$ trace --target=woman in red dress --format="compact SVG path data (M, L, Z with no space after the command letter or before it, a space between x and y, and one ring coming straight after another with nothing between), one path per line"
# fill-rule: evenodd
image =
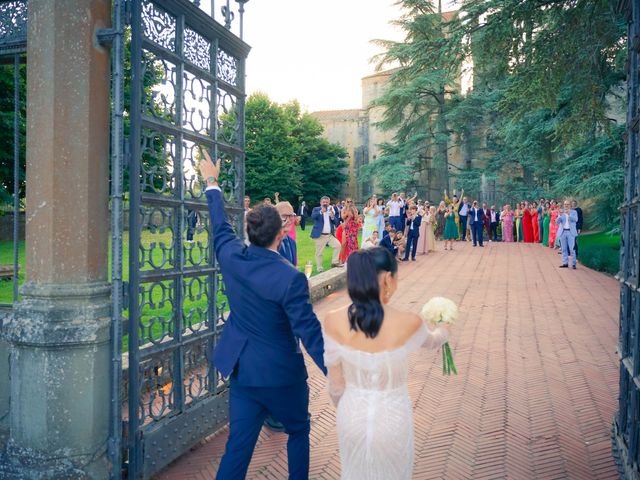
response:
M537 203L533 202L531 209L531 218L533 233L533 243L540 243L540 235L538 217L537 207Z
M523 235L525 243L533 243L533 228L530 207L528 202L525 202L522 221L523 225Z

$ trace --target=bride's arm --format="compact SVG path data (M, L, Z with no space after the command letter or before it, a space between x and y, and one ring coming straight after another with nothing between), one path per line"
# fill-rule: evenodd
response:
M345 389L345 382L341 362L336 365L328 367L328 391L333 404L337 407L340 400Z
M425 325L425 329L427 330L428 334L422 346L429 349L436 349L440 347L448 341L449 335L447 328L441 326L436 328L432 330Z

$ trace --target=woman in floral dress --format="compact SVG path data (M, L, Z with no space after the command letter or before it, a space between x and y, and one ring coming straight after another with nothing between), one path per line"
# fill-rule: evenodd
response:
M500 216L502 223L502 237L504 242L514 242L514 214L511 209L511 205L506 204Z

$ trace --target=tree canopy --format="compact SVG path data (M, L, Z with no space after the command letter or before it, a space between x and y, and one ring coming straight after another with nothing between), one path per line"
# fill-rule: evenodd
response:
M406 34L403 42L377 41L385 52L375 58L379 68L395 67L386 94L375 103L387 109L379 127L397 132L393 142L382 146L383 154L363 172L366 177L384 183L383 175L396 172L396 188L405 188L419 172L429 171L429 186L437 191L447 185L472 187L481 173L494 181L506 200L533 198L542 194L560 197L572 195L603 206L598 212L596 224L607 227L615 223L623 185L623 147L621 138L624 128L624 64L626 56L625 23L615 12L613 0L464 0L456 15L441 15L428 0L399 0L405 14L395 22ZM448 152L458 147L464 160L462 171L451 170ZM461 92L461 76L472 69L472 91ZM448 173L456 176L450 183Z
M333 144L321 137L323 129L318 120L306 113L302 113L299 104L295 102L280 104L271 101L265 93L255 93L248 98L245 107L246 153L246 173L245 192L255 201L272 196L276 192L280 192L280 198L296 204L302 199L312 203L318 202L321 195L338 196L346 177L346 150L339 145Z

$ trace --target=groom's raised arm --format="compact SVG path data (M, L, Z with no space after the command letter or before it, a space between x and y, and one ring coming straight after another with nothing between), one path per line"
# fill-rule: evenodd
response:
M284 302L285 310L295 336L301 339L306 350L320 369L326 376L327 372L324 362L324 343L320 323L317 317L313 311L309 296L309 290L307 278L302 272L297 272L286 292Z
M200 164L199 168L201 175L208 185L205 192L207 198L213 234L213 239L215 251L217 259L222 261L233 253L244 248L242 241L235 234L231 225L228 220L224 206L224 201L221 190L218 184L218 180L220 172L220 159L214 163L206 150L201 150L205 158Z
M224 206L224 202L221 190L216 186L207 187L206 194L208 203L213 234L213 238L216 257L219 260L228 256L234 252L243 249L243 245L240 239L236 235L231 225L228 220Z

